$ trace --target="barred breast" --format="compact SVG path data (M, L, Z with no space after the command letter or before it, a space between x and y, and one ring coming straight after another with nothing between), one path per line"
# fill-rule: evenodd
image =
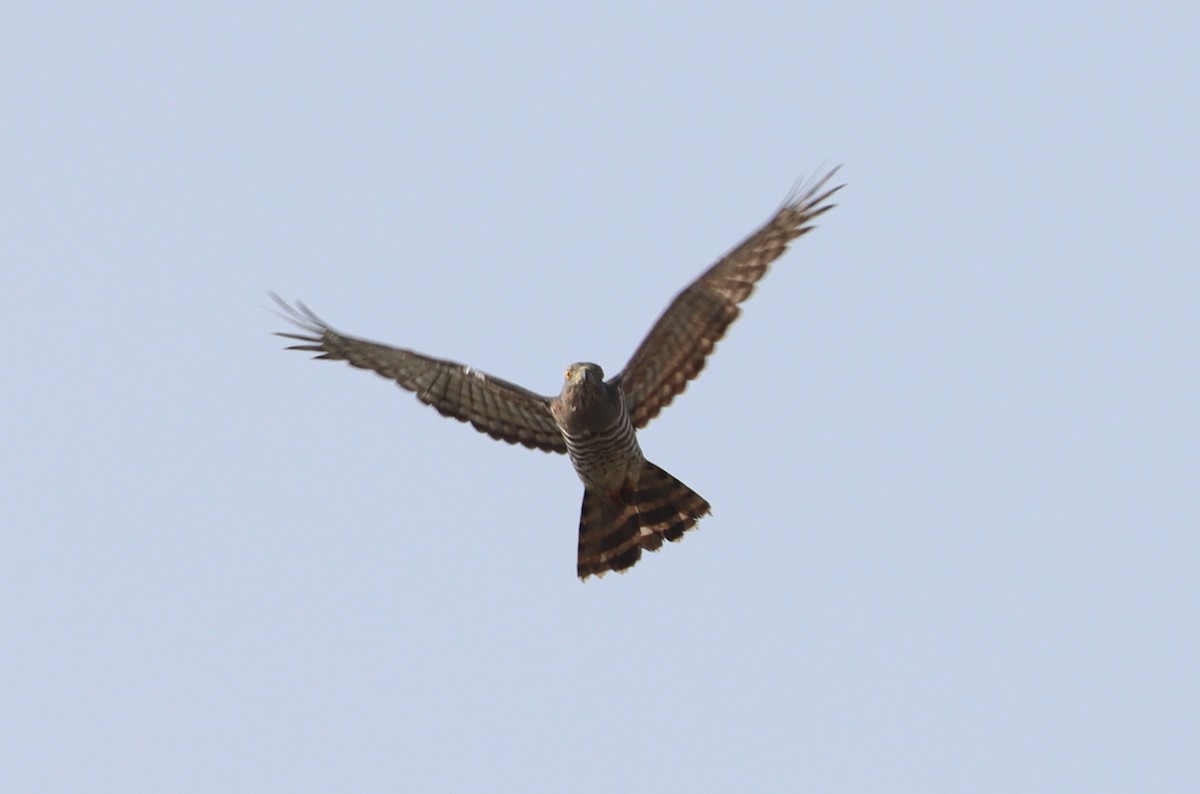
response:
M631 476L640 473L644 460L628 411L623 404L611 423L605 428L595 431L585 431L574 434L563 431L568 453L579 476L585 484L603 492L619 490Z

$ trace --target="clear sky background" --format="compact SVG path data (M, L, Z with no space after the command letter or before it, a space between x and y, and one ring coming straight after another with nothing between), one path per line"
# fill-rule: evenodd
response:
M0 505L0 789L7 791L1200 791L1200 65L1196 3L725 4L27 3L7 10L0 42L3 110ZM630 574L581 583L573 575L581 487L565 458L502 445L444 418L376 376L283 350L265 292L302 299L341 330L458 360L550 395L577 359L617 371L673 294L772 213L798 177L842 162L840 204L771 271L699 380L640 436L648 456L711 500L715 513L683 542L646 557Z

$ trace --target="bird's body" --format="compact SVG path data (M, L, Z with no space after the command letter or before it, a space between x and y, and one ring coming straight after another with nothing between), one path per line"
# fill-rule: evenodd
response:
M602 369L596 363L573 364L567 371L562 393L550 401L550 410L563 436L572 464L585 486L603 492L617 492L629 487L631 478L635 482L644 458L620 387L604 382Z
M550 401L550 409L566 443L568 455L585 488L582 510L576 573L582 578L612 569L622 570L635 563L643 549L657 549L664 539L677 540L711 509L707 501L670 475L644 459L620 385L605 382L602 369L594 363L578 363L568 368L562 393Z
M318 358L340 359L392 379L443 414L465 421L494 438L546 451L568 454L584 486L576 570L581 579L631 567L645 550L656 550L664 540L676 541L711 509L708 502L674 477L645 459L635 434L670 403L702 369L709 353L739 312L738 304L750 295L755 284L790 241L813 228L807 223L833 206L824 202L837 188L821 192L832 171L785 204L771 220L692 283L672 301L621 373L607 380L598 364L578 363L568 368L561 393L552 399L454 362L433 358L414 352L339 334L300 303L294 308L273 295L290 320L309 334L280 334L306 343L291 348L318 352Z

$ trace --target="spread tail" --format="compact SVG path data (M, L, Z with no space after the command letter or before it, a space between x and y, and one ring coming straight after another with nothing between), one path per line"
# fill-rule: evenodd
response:
M631 496L611 496L585 487L583 499L578 549L577 573L581 580L593 575L600 576L611 570L623 571L631 567L640 559L642 550L654 551L661 547L663 540L677 541L705 515L711 511L709 503L673 476L651 463L646 461Z

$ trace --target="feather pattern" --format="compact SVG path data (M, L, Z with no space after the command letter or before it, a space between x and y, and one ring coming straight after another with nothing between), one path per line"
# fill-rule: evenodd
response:
M373 371L415 394L420 401L433 407L442 414L469 423L477 429L496 439L550 452L566 453L566 444L549 409L549 399L517 385L456 362L430 357L411 351L340 334L298 301L294 307L272 293L272 297L283 310L282 316L307 333L278 333L283 337L304 342L287 348L317 353L317 359L343 360L356 367Z
M668 473L648 461L644 461L636 486L628 497L618 502L603 493L586 486L582 505L577 558L577 576L585 580L590 576L602 576L609 571L623 571L633 566L641 557L642 551L656 551L665 541L678 542L685 532L695 527L699 519L710 512L710 504L687 486Z
M826 201L841 187L824 188L836 172L835 167L819 179L799 187L771 219L679 293L656 322L625 367L613 380L624 392L635 428L642 428L672 402L703 369L709 355L740 312L738 305L749 297L771 263L782 255L791 241L811 230L813 220L834 206Z

